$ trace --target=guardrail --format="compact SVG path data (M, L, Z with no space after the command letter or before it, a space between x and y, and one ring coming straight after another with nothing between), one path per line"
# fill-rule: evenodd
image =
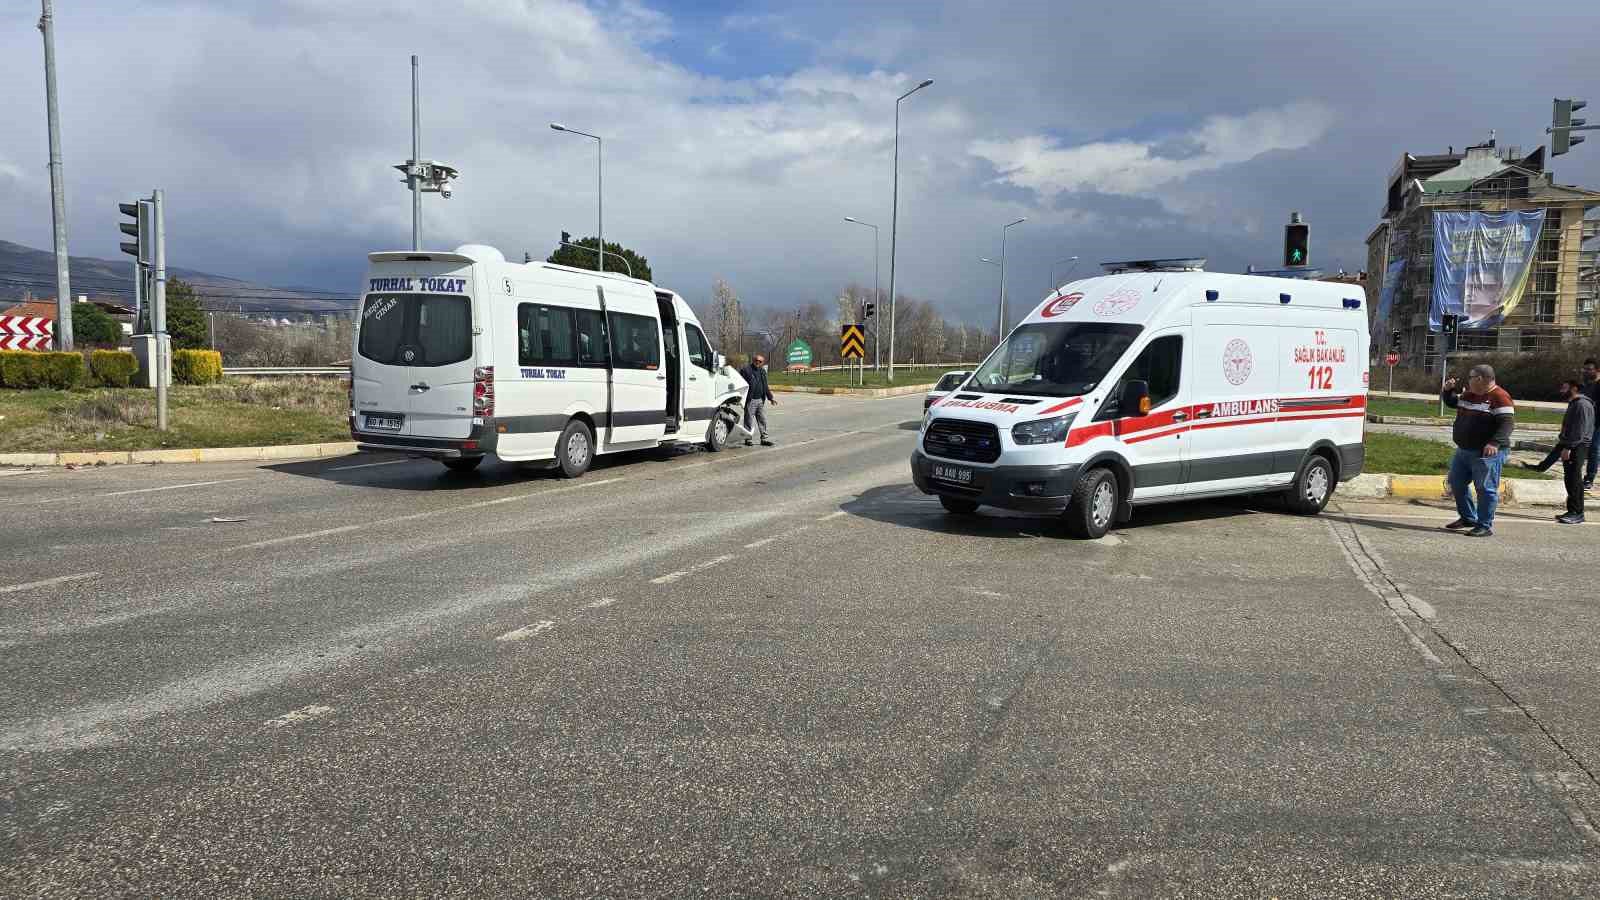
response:
M351 370L347 367L224 367L223 372L224 376L272 377L279 376L311 376L334 377L349 377Z

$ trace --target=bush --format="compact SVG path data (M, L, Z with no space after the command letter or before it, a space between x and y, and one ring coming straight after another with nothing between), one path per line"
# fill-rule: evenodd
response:
M81 382L84 372L84 359L79 353L69 352L0 351L0 385L10 388L28 389L37 388L69 389L76 386Z
M193 385L214 384L222 379L222 366L221 355L218 351L187 349L173 350L172 361L172 377L176 383Z
M93 350L90 356L89 366L91 373L98 384L108 387L130 387L133 376L139 369L136 355L129 351Z
M1514 400L1558 401L1557 386L1563 378L1580 377L1582 360L1589 357L1600 358L1600 340L1567 341L1552 349L1526 353L1475 353L1452 354L1448 372L1463 382L1471 366L1486 363L1495 369L1497 383L1508 391ZM1396 367L1394 381L1396 391L1438 393L1440 386L1440 373ZM1381 362L1371 370L1371 390L1382 391L1388 387L1388 370Z
M99 307L91 303L72 303L71 314L74 344L87 344L116 346L121 342L123 335L120 323Z

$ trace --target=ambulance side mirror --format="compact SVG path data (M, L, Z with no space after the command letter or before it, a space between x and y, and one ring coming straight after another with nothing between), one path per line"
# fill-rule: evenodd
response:
M714 356L714 360L713 371L720 371L728 365L726 357L720 353L716 353Z
M1117 411L1119 416L1127 417L1147 414L1150 409L1150 395L1148 382L1141 380L1130 380L1123 383L1119 394Z

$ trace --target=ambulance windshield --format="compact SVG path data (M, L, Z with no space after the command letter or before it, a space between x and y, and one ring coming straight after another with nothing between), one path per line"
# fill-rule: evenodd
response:
M988 392L1040 396L1077 396L1093 390L1122 356L1142 329L1135 324L1081 323L1035 323L1019 326L978 370L971 382L971 387Z

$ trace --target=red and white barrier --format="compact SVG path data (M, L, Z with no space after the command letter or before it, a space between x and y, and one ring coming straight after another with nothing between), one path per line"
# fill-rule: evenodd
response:
M53 334L53 321L42 317L0 315L0 350L34 350L45 351L51 348Z

